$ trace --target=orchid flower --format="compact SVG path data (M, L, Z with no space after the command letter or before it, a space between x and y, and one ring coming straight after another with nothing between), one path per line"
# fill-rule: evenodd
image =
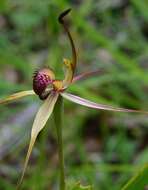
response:
M86 73L84 73L74 77L77 61L77 56L75 46L70 32L64 19L65 16L69 13L71 9L69 9L60 14L59 19L59 23L63 26L66 33L70 41L70 43L72 50L72 59L63 59L63 61L65 68L65 76L64 80L57 80L53 71L49 68L43 68L35 72L33 78L33 90L30 90L18 92L0 100L0 104L3 104L10 103L16 100L24 97L27 96L37 95L43 102L36 115L33 124L31 132L31 136L28 150L20 182L21 183L23 179L28 163L32 150L38 135L40 132L44 127L47 121L51 115L54 109L54 107L59 97L62 97L72 102L94 109L105 110L109 111L122 112L128 112L143 113L148 114L148 112L146 111L128 109L122 108L118 108L107 105L101 104L96 103L91 101L72 94L66 92L67 88L72 84L81 79L95 74L99 72L98 71L94 71Z

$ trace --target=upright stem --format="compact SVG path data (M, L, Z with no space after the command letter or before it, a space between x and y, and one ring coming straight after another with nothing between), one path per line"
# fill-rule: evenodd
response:
M59 189L61 190L65 190L66 187L65 182L65 176L64 163L63 146L62 129L62 124L63 120L62 122L63 114L63 99L60 95L55 106L54 111L54 118L57 132L58 148L59 161L60 173L60 185Z

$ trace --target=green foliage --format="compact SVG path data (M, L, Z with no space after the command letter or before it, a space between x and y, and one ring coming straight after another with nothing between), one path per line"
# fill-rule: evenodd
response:
M122 189L123 190L136 190L145 189L148 184L148 165L147 165L142 168L144 169L141 169L141 171L137 173L134 177L132 177L129 181Z
M92 190L92 187L90 186L84 186L80 184L82 183L79 182L75 185L73 185L75 186L70 189L73 190Z
M65 189L69 190L67 189L72 190L93 190L93 187L90 185L82 185L80 181L76 182L73 180L69 180L67 183L67 188Z

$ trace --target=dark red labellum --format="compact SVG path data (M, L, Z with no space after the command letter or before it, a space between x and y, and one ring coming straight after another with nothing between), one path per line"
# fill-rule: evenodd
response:
M54 78L54 74L50 69L46 68L42 69L38 71L35 72L33 78L33 89L35 93L41 97L42 97L42 95L45 91L48 85L51 84L52 84Z

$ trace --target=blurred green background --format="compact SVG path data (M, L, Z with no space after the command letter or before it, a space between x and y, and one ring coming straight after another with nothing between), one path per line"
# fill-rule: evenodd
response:
M59 14L64 10L71 7L72 11L68 17L70 29L77 48L78 57L77 74L88 71L100 69L100 73L96 76L80 82L71 86L68 91L97 102L127 108L148 110L148 4L147 0L74 0L76 1L60 0L56 1L52 0L0 0L0 98L15 92L32 88L32 76L34 71L40 67L49 66L54 69L57 78L63 79L63 67L62 63L63 57L71 58L71 50L67 38L57 20ZM95 190L119 190L138 169L148 162L148 116L141 114L114 113L106 111L91 110L75 104L65 101L65 111L63 135L64 137L64 150L66 165L66 169L67 183L70 185L78 181L85 185L92 185ZM11 104L0 107L0 190L11 190L15 189L17 180L20 176L26 153L29 140L30 131L34 116L41 102L37 97L32 98L28 97ZM52 117L46 127L39 136L31 157L23 185L23 190L56 190L58 185L58 163L56 133Z

